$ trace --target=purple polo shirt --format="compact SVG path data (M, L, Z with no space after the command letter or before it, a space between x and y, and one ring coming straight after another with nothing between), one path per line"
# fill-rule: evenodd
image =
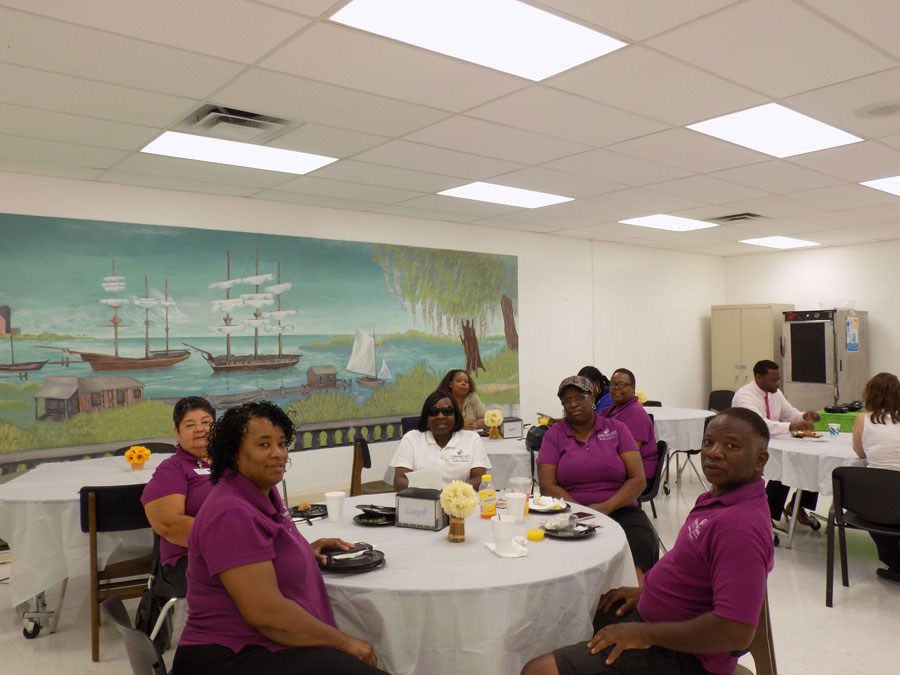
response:
M175 494L185 496L185 515L195 517L212 488L209 479L209 466L206 460L192 455L178 445L175 454L161 463L157 468L142 493L141 501L144 505L159 498ZM160 558L163 565L175 565L187 552L186 548L169 542L160 537Z
M770 515L762 479L757 480L730 491L718 498L707 492L700 495L680 531L673 547L644 577L644 588L636 608L646 622L665 622L689 620L710 611L718 617L756 626L766 588L767 573L772 570L774 555ZM733 673L737 660L728 653L697 654L705 669L717 675Z
M636 444L626 426L617 420L604 418L595 414L594 431L585 443L579 442L575 437L573 429L566 420L559 421L545 434L537 459L538 463L555 465L557 469L557 480L560 486L567 490L576 501L582 504L603 502L618 491L627 478L626 468L621 456L625 452L636 451Z
M335 627L331 607L312 547L301 535L284 506L277 490L272 488L267 499L254 484L242 475L228 472L214 487L193 524L188 540L187 599L189 616L178 645L196 645L217 644L238 652L248 644L265 646L270 652L289 648L268 639L243 620L236 605L219 579L220 572L239 566L266 561L273 563L279 589L283 596L297 603L318 620Z
M648 484L652 482L657 470L658 462L657 446L653 423L648 414L639 401L637 397L634 397L617 410L613 404L597 411L602 416L620 421L628 428L635 441L643 442L640 449L645 474Z

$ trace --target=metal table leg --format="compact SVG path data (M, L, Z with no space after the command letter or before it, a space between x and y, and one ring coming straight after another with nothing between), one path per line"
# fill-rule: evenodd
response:
M55 610L51 610L47 607L45 591L40 592L32 599L32 610L23 613L23 635L28 639L33 639L37 637L43 627L47 627L50 633L56 633L60 614L65 596L68 578L64 578L61 583L60 596Z

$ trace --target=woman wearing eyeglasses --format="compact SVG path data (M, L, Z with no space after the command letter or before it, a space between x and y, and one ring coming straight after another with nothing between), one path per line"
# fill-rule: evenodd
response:
M586 377L572 376L562 381L558 389L558 396L564 411L564 420L554 426L544 435L537 459L538 477L542 494L587 506L616 520L626 533L639 580L658 559L658 542L654 528L636 501L646 486L642 461L634 439L626 426L617 420L603 417L593 412L593 386Z
M625 368L619 368L613 372L610 383L610 392L612 404L597 411L601 416L618 420L627 426L638 446L642 459L645 475L648 481L652 481L656 474L659 462L656 439L653 422L635 394L635 378L633 372Z
M394 488L399 491L408 487L407 472L425 470L437 471L441 474L443 486L454 480L467 481L477 489L481 481L481 477L491 466L479 436L476 432L463 429L463 419L458 406L449 392L438 390L429 395L425 400L416 429L404 435L390 463L394 469Z

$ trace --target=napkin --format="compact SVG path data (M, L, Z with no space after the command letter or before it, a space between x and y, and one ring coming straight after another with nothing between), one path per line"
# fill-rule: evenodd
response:
M510 558L523 557L528 555L528 550L525 544L525 538L521 536L513 537L513 541L514 551L507 553L501 553L497 552L495 544L492 542L485 542L485 547L495 555L504 558Z
M421 470L407 472L406 476L408 480L408 487L413 488L433 489L442 490L442 481L440 471Z

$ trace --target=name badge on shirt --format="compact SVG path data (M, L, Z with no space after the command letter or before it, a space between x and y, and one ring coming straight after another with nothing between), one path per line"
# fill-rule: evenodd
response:
M458 464L456 463L467 464L472 461L472 456L469 452L464 454L450 454L447 458L451 464Z
M208 466L207 468L195 468L193 469L197 475L210 475L211 470Z

